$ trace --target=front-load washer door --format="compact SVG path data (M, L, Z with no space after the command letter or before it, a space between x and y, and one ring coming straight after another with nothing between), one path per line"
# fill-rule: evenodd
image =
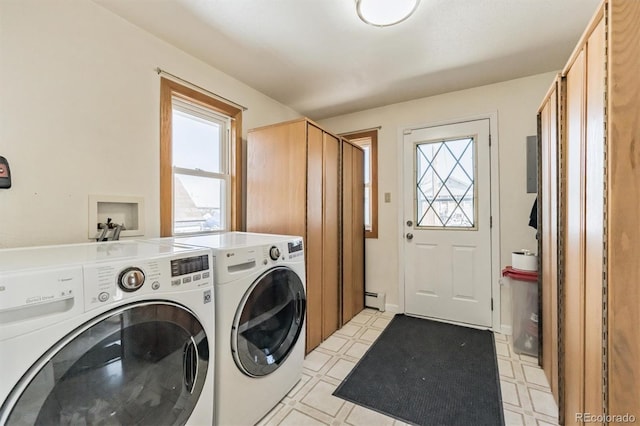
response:
M304 325L304 318L306 307L306 298L303 283L297 274L287 267L277 267L267 271L254 282L244 296L236 313L232 329L231 348L234 359L239 369L244 373L253 377L265 376L273 372L284 362L296 343Z
M0 424L71 425L182 425L188 420L202 391L209 362L209 345L204 329L194 314L183 306L170 302L159 301L134 303L103 314L69 334L43 356L23 377L2 406Z

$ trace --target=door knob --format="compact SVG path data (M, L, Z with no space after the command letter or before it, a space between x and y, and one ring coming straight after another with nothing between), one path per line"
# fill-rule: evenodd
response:
M408 240L412 240L413 239L413 235L412 233L408 233L407 232L406 237Z

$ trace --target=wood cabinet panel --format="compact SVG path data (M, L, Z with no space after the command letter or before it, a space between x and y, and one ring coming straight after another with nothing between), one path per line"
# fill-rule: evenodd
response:
M559 285L562 290L559 300L560 307L559 390L560 423L576 424L576 413L607 414L613 419L605 424L617 424L615 416L640 416L640 285L640 265L637 254L640 250L640 228L637 216L640 206L640 151L637 147L640 133L640 25L640 0L603 0L563 70L558 102L559 120L560 197L557 208L560 230L558 244ZM547 105L543 104L540 113L540 133L544 139L549 132ZM543 278L551 272L543 264L554 262L546 252L553 243L542 244ZM553 209L543 208L542 228L553 227ZM544 185L553 179L549 167L541 167ZM543 340L550 331L544 324L549 318L543 307ZM543 342L543 365L547 372L546 349ZM542 159L553 156L552 150L541 154ZM543 304L554 304L543 296ZM543 201L552 205L553 201L543 197Z
M558 150L559 146L558 129L558 94L561 81L559 77L554 83L540 111L541 184L539 200L539 208L542 214L542 223L540 228L542 249L541 254L542 330L542 366L546 375L556 402L559 402L558 385L559 380L558 371L558 353L559 349L558 328L558 213Z
M261 130L258 138L249 137L247 143L247 164L251 166L251 171L247 173L247 193L252 195L247 197L247 231L305 236L306 222L305 210L299 206L305 206L307 185L306 176L306 126L304 122L296 122L286 126L273 126Z
M340 148L339 139L324 132L323 137L323 259L323 328L322 333L324 341L340 327L340 308L339 255L340 251L339 238L339 215L340 211L339 202L339 164Z
M564 363L565 380L564 393L566 424L572 424L576 421L572 413L584 413L584 192L584 128L585 52L581 51L566 76L567 92L566 126L566 202L565 243L564 298L566 302L564 308L564 322L563 337L565 349L565 360L571 360Z
M342 173L342 231L343 235L342 244L342 280L343 286L342 321L343 325L364 309L364 154L361 149L347 142L343 142Z
M550 170L550 189L549 212L550 216L548 237L550 241L549 267L550 282L549 286L550 298L550 306L549 311L551 324L550 329L550 335L547 341L551 349L550 370L550 387L558 402L559 398L559 353L560 349L559 338L560 331L558 325L560 296L559 291L559 244L558 240L559 226L558 204L560 183L559 176L559 151L561 147L561 141L559 137L558 121L559 119L558 102L554 101L550 106L550 140L554 142L550 144L549 156ZM558 81L558 86L554 93L557 100L560 96L562 81Z
M352 264L353 260L353 252L351 248L353 245L353 222L351 219L353 215L353 176L354 172L352 167L354 147L347 143L342 143L342 231L343 235L342 244L342 283L343 287L342 292L342 325L351 320L355 314L353 307L353 292L351 291L351 285L354 281Z
M365 277L364 264L365 236L364 215L364 152L354 146L352 163L353 165L353 195L351 199L353 212L351 217L353 232L351 249L352 253L352 271L353 280L351 286L353 316L364 310Z
M640 209L640 116L640 27L640 0L610 0L608 9L609 13L607 41L608 45L607 150L607 225L608 233L607 252L608 336L608 412L612 414L632 413L640 419L640 263L638 256L640 249L640 227L637 222Z
M247 154L247 230L251 232L261 232L304 236L305 247L307 306L306 331L306 348L307 354L336 331L341 326L342 306L342 281L341 258L343 247L341 228L341 159L342 141L307 119L300 119L251 130L248 135ZM360 208L359 214L363 215L363 191L359 190L350 195L350 200ZM355 237L361 239L360 246L364 245L364 236L361 232L349 234L350 242ZM361 167L353 172L363 174ZM352 199L356 196L362 198L359 202Z
M306 255L307 312L307 352L319 345L323 339L323 289L324 275L323 256L323 135L321 130L313 126L308 126L307 144L308 148L307 169L307 186L306 215L307 225ZM297 208L304 212L304 203Z
M604 144L605 72L605 32L604 19L602 19L588 39L586 49L586 90L585 139L585 196L585 323L585 358L584 362L585 370L584 389L585 393L584 412L604 413L603 392L603 373L604 369L602 353L603 339L603 305L604 211L604 168L605 148Z

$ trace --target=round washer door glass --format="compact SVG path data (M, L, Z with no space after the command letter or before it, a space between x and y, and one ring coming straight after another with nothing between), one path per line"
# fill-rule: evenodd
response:
M295 345L302 330L306 306L306 300L303 283L297 274L287 267L277 267L268 271L256 280L245 294L236 314L232 330L232 353L237 366L246 374L253 377L265 376L276 370L286 359Z
M182 425L188 420L202 391L209 362L208 339L201 324L192 312L180 305L169 302L140 302L108 312L85 324L64 338L35 364L16 386L2 407L2 413L8 413L7 425L20 424L51 425L105 424L140 425Z

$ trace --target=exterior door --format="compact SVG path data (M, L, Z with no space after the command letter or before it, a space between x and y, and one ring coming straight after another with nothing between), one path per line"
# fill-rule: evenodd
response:
M14 425L31 424L42 425L65 424L182 425L188 420L203 389L209 362L209 345L205 331L193 313L180 305L169 302L141 302L105 313L71 333L52 348L26 373L3 404L0 414L0 424Z
M489 118L452 124L423 128L405 132L403 139L404 185L404 243L405 310L408 314L489 327L492 323L491 249L490 214L490 149Z
M288 357L295 345L303 329L306 306L306 300L303 283L297 274L287 267L277 267L268 271L257 280L246 293L236 313L232 329L231 348L235 363L244 374L253 377L265 376L276 370Z

